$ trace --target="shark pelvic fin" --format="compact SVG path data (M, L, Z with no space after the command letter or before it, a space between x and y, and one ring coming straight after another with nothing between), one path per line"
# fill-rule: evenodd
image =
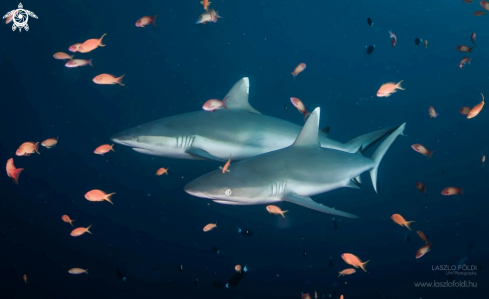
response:
M226 106L229 110L234 111L250 112L251 113L261 114L249 104L248 98L249 94L249 81L248 77L244 77L235 84L232 88L226 95L224 98L226 98Z
M194 147L190 147L190 148L186 150L186 153L208 160L210 160L222 162L227 162L227 161L211 154L204 150L199 148Z
M303 127L300 133L292 146L309 146L320 147L318 135L318 130L320 113L320 109L318 106L310 115Z
M351 218L358 218L358 216L337 210L323 205L316 202L309 197L301 196L294 193L289 193L283 196L282 200L303 206L314 210L329 214Z
M385 139L379 146L373 154L372 157L376 165L370 170L370 175L374 189L378 194L377 177L378 167L384 156L399 135L403 133L406 123L405 123L400 126Z

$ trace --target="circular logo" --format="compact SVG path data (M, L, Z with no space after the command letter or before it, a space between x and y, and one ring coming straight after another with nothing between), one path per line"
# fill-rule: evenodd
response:
M17 9L14 13L15 15L13 19L13 23L19 28L21 28L25 26L27 24L28 20L28 15L26 11L22 9Z

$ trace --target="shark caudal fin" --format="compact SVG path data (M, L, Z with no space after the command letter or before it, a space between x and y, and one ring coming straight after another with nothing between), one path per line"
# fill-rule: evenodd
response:
M226 109L233 111L239 111L260 114L260 113L250 105L248 100L249 92L249 77L244 77L235 84L232 88L226 95L224 98L226 98Z
M393 128L384 129L365 134L355 138L345 143L346 151L353 153L359 151L363 153L380 140L396 130L399 127L391 127Z
M382 142L373 154L371 158L373 159L375 163L374 167L370 171L370 175L374 189L378 194L377 178L377 174L379 165L383 158L386 153L397 138L397 137L403 133L405 127L405 123L400 126Z

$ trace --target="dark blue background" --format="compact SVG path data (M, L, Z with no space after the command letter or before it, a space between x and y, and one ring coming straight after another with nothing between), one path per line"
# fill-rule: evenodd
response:
M487 131L489 118L486 110L470 121L457 112L463 106L473 106L480 102L480 92L488 94L487 17L474 18L471 12L482 9L477 3L467 4L461 0L412 2L372 1L345 1L213 0L211 5L223 18L216 23L196 26L195 22L203 10L198 1L62 1L23 1L24 8L35 12L40 19L29 18L30 31L18 33L2 23L0 34L0 124L1 132L0 155L5 160L14 157L16 167L25 168L16 186L4 175L1 183L0 236L0 289L9 298L77 298L117 296L123 298L299 298L302 291L348 298L487 298L487 270L472 277L454 276L455 280L471 280L478 288L415 288L413 282L446 281L445 271L432 271L436 265L455 265L466 255L469 244L474 244L465 264L488 266L487 170L480 163L482 153L488 153ZM400 137L386 156L379 170L380 196L374 193L368 174L364 174L362 190L342 189L313 197L317 201L360 216L360 220L338 219L339 230L333 230L332 217L288 203L279 205L288 212L285 219L267 214L264 206L227 206L188 196L182 189L187 182L220 166L214 162L175 160L143 155L117 144L107 156L94 155L93 150L121 130L164 117L199 109L208 98L222 98L237 80L248 75L250 79L250 102L260 112L303 125L302 117L289 103L290 96L301 98L309 110L321 106L321 126L331 125L331 137L344 142L365 133L407 122L406 137ZM51 55L79 42L106 34L104 47L87 54L76 53L75 58L93 58L94 67L68 69ZM28 157L15 157L15 150L25 141L40 141L59 135L59 145ZM339 256L348 251L369 262L366 273L360 270L352 276L337 278L337 272L348 267ZM213 289L212 280L228 281L237 263L251 268L239 286L231 289ZM461 44L469 45L471 32L478 32L472 63L460 70L457 65L464 55L454 49ZM101 73L124 75L125 87L94 85L92 78ZM402 80L405 89L386 99L374 96L381 83ZM112 204L88 202L83 195L93 188L115 193ZM92 234L74 238L69 235L72 227L60 220L63 213L71 216L76 227L92 225ZM413 258L422 243L415 230L423 230L435 246L424 258ZM393 223L390 216L396 212L415 222L412 232ZM141 16L159 14L156 27L137 28L134 24ZM432 161L413 151L409 145L420 142L435 153ZM439 191L448 186L465 187L465 196L443 197ZM294 81L290 73L299 62L306 62L308 68ZM5 12L17 8L18 2L0 0L0 8ZM88 268L90 274L74 276L66 272L73 267ZM201 232L204 225L217 220L218 228L208 233ZM428 106L432 104L441 115L436 119L428 118ZM398 45L392 49L387 30L397 33ZM249 238L237 233L237 227L251 229L255 235ZM428 49L413 43L415 37L428 39ZM414 186L419 180L427 185L427 197ZM170 167L168 176L153 175L159 167ZM125 283L116 276L116 266L128 277ZM377 45L372 55L365 54L365 45ZM218 256L210 249L215 244L221 251ZM372 28L366 24L367 16L375 22ZM24 273L29 277L28 286L21 280ZM178 273L178 264L184 264L184 273ZM405 233L411 234L411 242L405 242ZM332 255L335 267L327 265Z

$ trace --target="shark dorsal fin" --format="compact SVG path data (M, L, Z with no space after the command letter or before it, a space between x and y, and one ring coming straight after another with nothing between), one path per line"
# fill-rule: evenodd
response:
M248 77L244 77L235 84L229 92L225 96L226 100L225 104L228 109L232 111L243 111L247 112L261 114L248 103L249 90L249 81Z
M301 131L294 143L293 146L314 146L319 147L320 145L318 138L318 130L320 113L320 109L318 106L311 114L308 118Z

